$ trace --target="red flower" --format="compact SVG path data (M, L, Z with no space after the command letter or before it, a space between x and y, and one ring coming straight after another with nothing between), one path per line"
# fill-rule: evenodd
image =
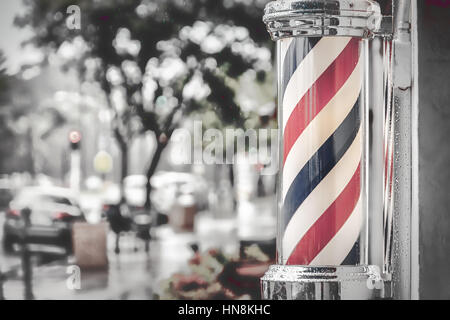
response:
M188 275L183 275L177 274L173 276L173 287L176 291L183 292L191 291L203 288L207 288L208 286L208 282L198 275L194 274Z
M195 253L193 259L192 257L189 261L189 264L194 265L200 265L202 258L200 254L199 253Z

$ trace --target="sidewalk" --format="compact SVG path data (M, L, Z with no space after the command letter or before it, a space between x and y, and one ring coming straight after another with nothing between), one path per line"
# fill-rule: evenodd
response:
M54 299L69 300L86 300L131 299L142 300L152 299L158 291L160 281L175 272L183 271L186 266L186 261L191 257L192 253L188 245L193 239L193 234L183 234L174 236L164 237L150 243L150 253L145 253L143 246L135 253L134 248L134 240L133 236L125 235L121 240L121 252L118 256L113 253L113 248L109 246L108 251L109 267L105 270L81 270L80 278L82 287L78 290L70 290L66 281L72 276L68 271L68 267L75 264L65 261L57 261L47 265L33 268L33 293L36 300L50 300ZM4 285L5 299L23 299L24 287L21 278L7 280ZM110 241L113 236L111 233L108 237L108 243L113 245L114 241Z

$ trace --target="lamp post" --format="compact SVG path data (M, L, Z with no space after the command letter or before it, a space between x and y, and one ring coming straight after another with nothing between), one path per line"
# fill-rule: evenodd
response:
M70 156L70 188L78 194L80 190L81 168L80 144L81 142L81 134L78 130L74 130L69 133L69 139L71 151Z
M32 268L31 253L28 246L28 230L31 225L31 219L30 221L31 211L29 208L25 208L21 211L21 215L24 223L23 227L21 248L22 260L23 279L24 285L24 300L33 300L34 298L32 287L33 276L32 273Z

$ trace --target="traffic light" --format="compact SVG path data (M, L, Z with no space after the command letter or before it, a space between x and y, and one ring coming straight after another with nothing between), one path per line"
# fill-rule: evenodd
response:
M70 146L72 150L79 150L80 148L81 137L81 133L78 131L74 130L69 133L69 136Z

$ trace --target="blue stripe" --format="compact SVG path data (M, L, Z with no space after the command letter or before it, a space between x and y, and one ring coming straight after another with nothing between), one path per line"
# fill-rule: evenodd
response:
M341 264L342 265L356 265L360 264L360 248L359 239L358 239L348 254L344 260Z
M284 98L284 94L289 81L295 71L303 60L319 41L322 38L318 37L305 37L301 38L294 38L290 44L285 56L284 59L283 69L282 76L280 97Z
M358 132L360 126L359 103L357 102L345 119L333 134L319 149L311 158L298 174L290 186L285 198L283 209L284 214L285 228L298 208L303 202L339 161L352 144Z

